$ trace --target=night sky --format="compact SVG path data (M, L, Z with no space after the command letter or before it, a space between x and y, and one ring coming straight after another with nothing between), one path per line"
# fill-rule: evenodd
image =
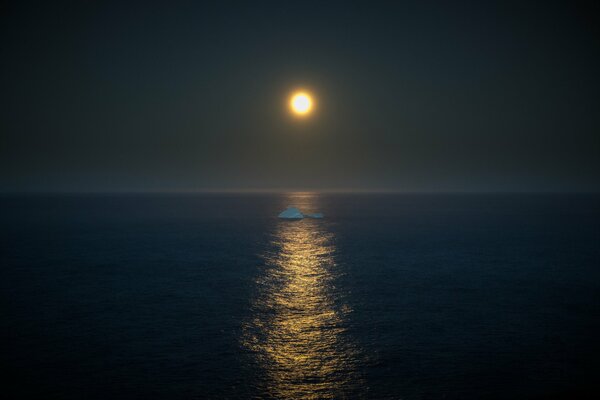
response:
M446 191L600 191L600 10L598 5L574 2L540 2L528 5L522 2L336 2L332 1L222 2L60 2L6 1L0 7L0 192L68 191L337 190ZM302 86L316 94L317 111L307 119L291 118L286 106L289 92Z

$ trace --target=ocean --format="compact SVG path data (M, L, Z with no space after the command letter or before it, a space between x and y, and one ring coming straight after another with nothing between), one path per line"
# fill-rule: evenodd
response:
M0 262L1 337L3 390L14 398L105 399L510 399L573 398L596 393L600 380L600 194L322 194L315 193L229 194L154 194L6 195L0 196L1 247ZM276 215L291 204L306 212L323 212L326 218L283 221Z

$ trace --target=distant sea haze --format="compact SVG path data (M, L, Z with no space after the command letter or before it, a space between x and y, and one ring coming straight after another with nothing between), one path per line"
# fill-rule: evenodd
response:
M0 198L1 243L2 353L6 391L16 398L117 399L259 398L264 399L498 399L581 398L596 393L600 354L600 195L550 194L325 194L305 193L256 193L75 195L5 195ZM276 217L291 204L306 213L324 212L325 218L287 221Z

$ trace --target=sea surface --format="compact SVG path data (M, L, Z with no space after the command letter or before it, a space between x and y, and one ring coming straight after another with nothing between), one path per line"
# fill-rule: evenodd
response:
M0 197L0 311L2 390L13 398L110 399L502 399L580 398L599 389L600 373L600 196L555 194L460 194L434 195L277 193L271 194L4 195ZM281 221L275 216L290 204L306 212L324 212L323 220Z

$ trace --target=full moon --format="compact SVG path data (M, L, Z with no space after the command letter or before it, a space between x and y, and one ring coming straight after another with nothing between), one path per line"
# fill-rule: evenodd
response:
M291 96L290 103L290 107L293 113L299 116L304 116L308 115L311 111L313 107L313 101L310 95L305 92L296 92Z

